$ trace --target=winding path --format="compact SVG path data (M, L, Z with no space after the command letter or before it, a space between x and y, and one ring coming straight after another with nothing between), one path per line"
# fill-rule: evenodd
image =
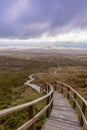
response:
M55 91L54 92L54 97L53 108L51 114L48 119L44 124L45 125L43 125L41 130L82 130L81 126L80 128L78 117L77 114L71 106L68 100L66 98L65 99L63 95ZM40 93L40 87L36 85L31 83L35 78L34 79L35 74L33 74L29 76L30 81L29 79L26 83L23 83L28 86L29 86L34 89L38 92Z
M23 84L32 88L38 92L40 93L40 86L35 85L37 84L33 84L30 82L34 81L35 78L33 77L37 74L31 74L29 77L29 78L30 79ZM60 67L59 70L55 70L54 73L55 74L60 70L62 69ZM40 74L49 74L47 73L37 73Z
M41 88L42 92L44 92L47 94L33 101L29 102L13 107L0 111L0 117L7 117L7 115L13 114L13 113L23 109L28 108L29 110L29 120L17 129L18 130L27 130L29 127L30 129L31 130L35 130L35 123L42 115L46 113L46 117L50 116L49 117L42 127L42 129L40 130L82 130L82 127L80 126L84 126L86 129L84 130L87 130L87 122L86 117L87 103L85 99L79 94L70 86L64 83L59 82L55 82L54 89L53 88L51 84L47 83L43 84L43 85ZM40 93L40 87L36 85L31 83L35 78L33 77L37 74L32 74L29 76L29 80L26 82L24 84L31 87L36 90L36 91ZM35 112L35 108L34 105L36 105L38 103L43 101L44 99L46 102L45 106L37 114L33 113ZM79 122L77 114L74 110L76 107L79 109L80 119L80 124L79 126ZM68 100L69 98L70 100L70 95L73 102L73 109L71 106ZM64 93L64 89L66 91L67 99L61 94L62 93ZM59 93L56 91L60 86L61 92L61 93ZM77 102L78 98L82 103L82 105L79 105L81 104ZM51 113L50 115L50 110L52 110Z
M33 80L34 82L35 77L34 79L35 74L31 74L29 77L30 80L29 80L26 82L24 84L36 90L36 91L40 93L40 87L36 85L31 83Z

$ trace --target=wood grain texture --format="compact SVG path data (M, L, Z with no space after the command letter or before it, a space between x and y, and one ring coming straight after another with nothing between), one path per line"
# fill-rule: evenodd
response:
M57 92L54 92L54 99L53 108L51 114L47 120L42 127L42 129L40 130L82 130L81 126L80 128L78 117L77 114L71 106L66 98L63 97L63 95Z

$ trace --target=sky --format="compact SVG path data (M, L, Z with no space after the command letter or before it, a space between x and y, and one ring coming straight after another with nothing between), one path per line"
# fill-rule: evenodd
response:
M6 48L6 49L11 48L26 49L30 48L58 49L87 49L87 0L0 0L0 50Z

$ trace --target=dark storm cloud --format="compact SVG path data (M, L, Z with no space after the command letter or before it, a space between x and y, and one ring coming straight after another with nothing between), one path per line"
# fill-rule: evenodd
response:
M87 0L0 0L0 38L24 38L24 39L28 38L41 36L41 34L48 32L52 35L59 32L66 31L68 27L68 30L72 30L74 28L86 29L87 27Z

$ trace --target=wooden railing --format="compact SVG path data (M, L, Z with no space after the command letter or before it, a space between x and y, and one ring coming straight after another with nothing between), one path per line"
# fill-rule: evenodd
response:
M74 109L78 110L78 113L80 121L80 124L82 127L83 125L86 130L87 128L87 101L77 92L70 86L64 83L59 82L55 82L53 86L53 88L50 84L46 83L42 86L40 91L45 94L44 96L35 100L31 102L30 102L20 105L13 107L0 111L0 117L6 117L8 115L13 114L13 113L26 108L29 108L29 120L19 128L16 130L27 130L29 128L30 130L34 130L36 129L35 127L35 123L39 118L40 117L45 113L46 113L46 116L49 117L53 104L53 91L56 90L60 90L61 92L62 93L68 97L66 98L70 100L72 104ZM35 113L35 104L39 103L39 102L43 101L46 100L46 102L45 106L41 111L36 114Z
M80 123L81 127L82 126L87 130L87 101L76 91L70 86L64 83L59 82L55 82L54 85L54 90L60 89L61 93L62 93L68 97L66 98L70 100L72 104L74 109L76 109L79 117Z
M46 112L46 116L48 117L52 108L53 100L53 88L50 84L46 83L41 87L41 92L44 92L46 95L31 102L20 105L13 107L0 111L0 117L5 117L10 114L14 114L13 113L26 108L29 108L29 118L30 120L24 124L19 128L16 130L27 130L29 128L31 130L35 130L35 123L39 118L40 117ZM40 102L40 101L44 101L42 100L46 100L46 104L44 108L38 113L35 115L35 110L34 105Z

